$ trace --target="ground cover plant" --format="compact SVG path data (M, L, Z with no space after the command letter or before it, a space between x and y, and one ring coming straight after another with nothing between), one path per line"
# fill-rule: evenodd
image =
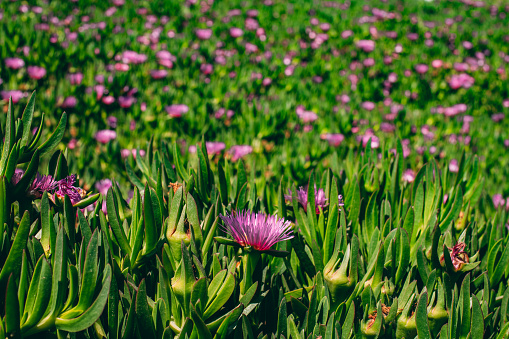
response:
M449 2L239 2L114 1L110 3L82 0L75 2L0 2L0 84L3 112L0 125L0 336L19 338L485 338L504 338L508 336L509 266L506 166L508 96L506 81L506 6L475 1Z

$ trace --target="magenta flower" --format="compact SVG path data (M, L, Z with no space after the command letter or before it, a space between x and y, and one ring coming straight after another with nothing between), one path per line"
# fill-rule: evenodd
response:
M77 100L74 96L70 96L65 98L61 106L63 108L74 108L77 104Z
M207 40L211 38L212 34L212 30L210 29L197 29L195 32L196 35L198 39L203 40Z
M99 142L105 144L111 141L112 140L116 139L117 135L117 134L115 131L111 130L99 130L95 135L95 139Z
M343 142L345 138L343 134L336 134L326 133L328 134L323 134L319 137L323 140L324 140L328 141L330 146L337 147Z
M189 107L187 105L183 104L174 104L172 105L166 106L165 108L170 117L175 118L179 118L183 115L189 111Z
M12 98L12 102L15 103L20 102L18 101L24 97L25 97L25 93L21 92L23 91L15 90L10 90L6 91L1 91L0 94L3 100L4 100L8 101L10 97Z
M410 183L414 181L415 179L415 172L411 169L407 169L403 174L402 178L404 182Z
M83 78L83 74L81 73L72 73L68 75L68 78L72 86L73 85L80 85L82 82Z
M150 76L154 79L162 79L166 77L167 77L168 73L169 72L163 69L164 70L151 70L150 72Z
M46 70L44 67L34 66L30 66L27 68L27 72L30 78L37 80L38 80L46 76Z
M55 198L63 199L67 195L71 201L73 205L79 202L82 198L86 196L86 191L81 188L75 186L76 180L76 176L77 175L73 174L57 182L57 189L55 193Z
M369 40L359 40L356 44L357 47L365 52L372 52L375 48L375 41Z
M108 191L112 186L113 185L110 179L104 179L102 180L101 180L95 184L95 187L98 192L103 195L106 195Z
M225 149L225 143L221 142L206 142L206 145L207 153L210 155L218 154L219 153Z
M143 54L138 54L137 52L131 51L127 50L129 51L124 51L121 56L121 59L124 64L139 64L144 63L148 59L147 55Z
M16 185L21 179L23 176L25 172L24 170L20 169L15 169L15 171L11 179L11 181L12 185Z
M428 66L428 65L423 64L419 64L415 66L415 68L416 72L420 74L424 74L424 73L428 72L429 67Z
M251 153L252 153L253 149L251 146L247 145L234 145L236 146L232 146L228 152L231 156L232 161L236 161L245 156Z
M107 105L112 105L110 104L114 103L115 99L113 96L110 95L102 98L102 102Z
M261 251L269 250L272 246L279 242L293 238L291 226L291 222L275 216L268 216L264 214L245 211L238 213L234 211L231 215L220 216L224 223L222 227L226 233L230 234L234 241L243 247L251 247L256 250Z
M41 197L44 192L51 192L57 188L57 184L51 175L42 175L39 173L37 173L36 177L30 186L28 190L28 195L33 197L37 199Z
M314 188L315 194L315 210L316 214L320 213L319 207L325 208L327 205L327 198L325 197L325 193L323 189L317 189L316 184ZM297 195L297 200L301 205L304 209L305 212L307 212L308 198L308 193L307 188L299 187L296 193ZM287 201L292 201L292 193L290 189L288 189L289 194L284 196ZM339 206L344 206L341 194L338 196L339 202Z
M229 32L231 37L236 38L241 37L243 34L243 30L239 28L233 27L231 27Z
M453 173L458 173L459 169L459 165L457 160L456 159L452 159L449 164L449 171Z
M23 67L24 67L25 63L22 59L18 58L7 58L4 60L7 68L15 69L19 69Z
M107 124L112 128L116 128L117 126L118 120L117 118L113 116L108 116L106 120L107 120Z
M492 198L493 204L495 208L503 207L505 203L505 200L501 194L494 194Z
M130 96L120 96L118 99L119 105L123 108L128 108L132 106L136 101L136 100L134 97Z

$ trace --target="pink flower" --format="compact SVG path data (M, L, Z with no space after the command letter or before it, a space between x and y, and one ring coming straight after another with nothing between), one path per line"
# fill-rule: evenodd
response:
M118 71L123 72L127 72L129 70L129 66L128 64L120 63L116 63L114 66L115 70Z
M25 97L25 93L21 92L23 91L15 90L10 90L6 91L1 91L0 94L1 95L3 100L8 101L10 97L12 98L12 102L15 103L19 102L20 99L24 97Z
M18 58L7 58L4 60L7 68L14 69L19 69L25 66L25 62L22 59Z
M370 111L374 110L376 106L375 107L375 103L368 101L367 102L363 102L361 105L362 108L366 110Z
M423 64L419 64L415 66L415 69L417 73L421 74L425 74L428 70L429 69L428 65Z
M46 76L46 70L44 67L34 66L30 66L27 68L27 72L30 78L37 80L38 80Z
M211 64L205 63L207 64L202 64L201 63L200 70L203 74L208 75L212 73L213 71L213 65Z
M166 106L165 108L170 117L175 118L179 118L183 115L189 111L189 107L187 105L183 104L174 104L172 105Z
M372 52L375 48L375 41L369 40L359 40L356 44L356 46L365 52Z
M168 73L168 71L164 70L151 70L150 72L150 76L154 79L162 79L167 77Z
M113 102L114 104L115 98L112 96L107 96L102 98L102 102L107 105L111 105Z
M77 104L77 100L74 96L70 96L65 98L61 106L63 108L74 108Z
M457 160L456 159L452 159L449 164L449 171L452 173L458 173L459 169L459 165Z
M110 179L103 179L101 180L95 184L95 187L98 192L103 195L106 196L108 191L113 185L113 184Z
M72 73L68 75L68 78L72 86L73 85L80 85L82 82L83 78L83 74L81 73Z
M252 147L248 145L234 145L236 146L232 146L228 152L231 155L232 161L236 161L245 156L249 154L253 151Z
M243 30L239 28L233 27L231 27L229 32L231 37L236 38L241 37L243 34Z
M328 134L323 134L319 137L323 140L327 140L330 146L337 147L343 142L345 138L343 134L334 134L326 133Z
M99 130L95 135L95 139L99 142L105 144L111 141L112 140L116 139L117 135L117 134L115 131L111 130Z
M128 108L132 106L136 101L136 100L134 97L130 96L120 96L118 99L119 105L123 108Z
M404 182L411 183L415 180L415 172L411 169L407 169L403 174L402 178Z
M197 29L195 32L196 35L198 39L203 40L207 40L211 38L212 34L212 30L210 29Z
M505 203L505 200L501 194L496 194L492 196L493 203L495 208L503 207Z
M212 155L220 153L221 151L225 149L225 143L221 142L206 142L206 146L207 152L209 155Z
M138 54L137 52L131 51L127 50L129 51L124 51L121 56L121 59L123 63L130 64L139 64L143 63L148 59L147 55L143 54Z
M264 214L245 211L238 213L234 211L231 215L219 215L224 223L223 230L227 233L242 247L251 247L258 251L264 251L268 250L277 243L283 241L293 238L291 226L291 222L275 216L268 216Z
M431 64L433 68L441 68L443 65L443 61L438 59L434 60L433 60Z

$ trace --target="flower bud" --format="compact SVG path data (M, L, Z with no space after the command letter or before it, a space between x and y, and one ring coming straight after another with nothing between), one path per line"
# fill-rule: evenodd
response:
M350 245L349 244L344 256L342 259L338 259L338 252L328 262L324 269L324 278L331 294L331 297L334 304L339 303L347 299L351 291L356 285L358 278L357 266L359 242L357 237L355 234ZM341 263L338 269L334 269Z

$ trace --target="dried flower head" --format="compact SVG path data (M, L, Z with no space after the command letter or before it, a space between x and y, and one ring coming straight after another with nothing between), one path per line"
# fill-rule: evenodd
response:
M293 238L291 226L290 222L278 217L259 213L254 213L245 210L239 213L234 211L231 215L220 216L224 223L222 227L226 233L230 234L234 240L243 247L249 246L258 251L264 251L268 250L274 245L279 242Z

